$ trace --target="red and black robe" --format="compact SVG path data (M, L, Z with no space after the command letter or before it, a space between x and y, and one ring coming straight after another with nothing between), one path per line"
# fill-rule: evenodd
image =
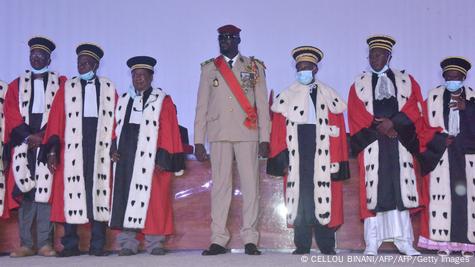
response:
M415 158L419 152L419 142L417 137L419 121L421 117L421 108L422 98L419 85L412 76L404 72L389 69L387 75L395 87L395 96L378 101L374 97L378 76L373 73L364 73L356 78L355 82L350 89L348 101L348 118L351 138L350 142L352 153L357 155L359 168L360 186L360 215L362 219L374 216L376 212L382 212L396 209L401 210L419 207L419 182L420 176L417 170L417 162ZM375 120L378 117L385 117L391 119L398 134L397 138L392 139L377 132Z
M461 97L465 99L466 106L465 110L459 110L459 119L460 131L449 146L446 142L448 136L449 122L449 105L452 94L444 86L440 86L430 91L424 106L424 134L421 139L422 163L422 170L424 175L422 200L425 208L421 216L421 237L440 242L475 243L475 91L468 87L464 87Z
M284 183L285 203L288 211L287 218L288 225L314 224L317 222L332 228L340 226L343 222L342 181L349 178L349 171L346 135L343 113L346 109L346 104L332 89L319 81L316 81L316 87L313 91L315 95L312 99L314 105L309 105L309 87L296 82L286 90L277 95L271 108L273 112L270 145L270 154L267 167L267 174L278 176L284 176ZM316 124L307 124L308 114L316 114ZM308 111L309 107L315 109L315 113ZM289 175L284 175L287 168Z
M29 135L44 132L47 126L48 118L53 100L58 90L66 81L66 77L60 76L53 72L49 72L43 77L44 89L44 113L33 113L34 95L34 82L31 71L27 70L24 74L10 83L8 91L5 97L5 134L4 139L8 149L6 156L9 158L10 164L8 175L8 181L11 200L15 199L15 201L9 201L9 209L17 208L21 199L40 202L48 202L52 189L52 178L45 164L38 161L37 157L39 149L28 149L28 145L24 141Z
M109 79L102 77L95 77L91 82L95 84L97 109L97 117L84 117L84 103L85 89L87 82L76 77L66 81L64 86L60 88L54 100L43 142L41 160L46 162L46 152L55 151L60 162L53 177L53 190L50 200L52 204L51 221L75 224L82 224L87 223L91 220L100 221L108 221L110 216L110 198L111 168L110 151L114 122L114 110L117 96L115 86Z
M142 115L139 123L131 123L130 120L134 99L127 93L120 98L116 109L116 125L114 141L113 145L120 155L120 160L115 164L111 216L109 224L112 229L136 229L145 234L160 235L168 235L173 233L172 184L173 173L183 171L185 167L183 149L176 113L176 109L170 96L166 95L161 89L150 89L143 93L142 100Z

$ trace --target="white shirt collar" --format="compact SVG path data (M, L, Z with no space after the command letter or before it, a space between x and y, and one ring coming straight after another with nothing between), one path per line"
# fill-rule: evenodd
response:
M234 66L234 65L238 59L238 58L240 54L238 53L235 57L231 59L224 55L223 56L227 63L231 60L233 61L232 65Z

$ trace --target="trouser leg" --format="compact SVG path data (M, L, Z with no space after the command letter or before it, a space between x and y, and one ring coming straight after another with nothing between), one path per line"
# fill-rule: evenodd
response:
M163 235L145 235L145 248L148 253L151 253L153 249L158 248L162 248L165 240L165 236Z
M36 205L36 216L37 234L37 238L38 248L48 245L52 246L53 242L54 224L50 220L51 206L47 203L41 203L35 202L34 205Z
M245 244L250 243L257 244L259 239L259 233L257 229L259 206L259 193L258 150L258 142L235 142L234 148L240 180L240 183L242 195L242 227L240 233L241 238Z
M230 233L226 226L232 195L232 170L233 154L232 143L228 142L213 142L211 145L211 160L212 178L211 201L211 220L212 218L211 229L212 233L211 242L224 246L226 245L230 238Z
M129 249L136 253L138 252L139 241L136 238L137 233L133 231L127 230L123 230L117 235L116 240L119 245L121 249Z
M77 224L71 224L65 223L64 226L64 235L61 239L61 242L65 250L78 250L79 248L79 237L77 234Z
M21 202L18 213L18 222L21 246L24 246L32 249L34 245L33 240L32 232L31 228L36 215L36 212L34 204L32 201L25 200Z
M106 229L107 225L105 222L101 222L93 220L91 223L91 235L90 246L90 250L96 251L103 250L105 246L106 238Z

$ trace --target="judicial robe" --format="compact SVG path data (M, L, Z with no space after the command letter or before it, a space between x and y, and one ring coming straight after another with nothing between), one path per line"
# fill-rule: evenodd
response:
M5 219L9 218L9 212L8 203L9 199L8 196L11 192L7 192L7 175L8 171L5 168L3 160L4 141L5 131L5 127L4 104L4 98L8 88L8 84L0 80L0 141L0 218Z
M44 89L44 112L40 113L33 113L35 90L31 71L27 70L24 74L10 83L8 91L5 97L5 116L6 120L5 141L8 145L11 157L8 175L8 185L12 186L10 190L12 199L13 197L16 201L9 201L9 209L17 208L21 199L45 203L49 201L52 189L52 177L46 165L37 160L38 148L28 150L28 146L24 141L29 135L44 131L47 125L48 118L53 100L60 86L66 81L66 77L60 76L53 72L49 72L43 77Z
M374 98L378 75L371 73L364 73L357 77L350 89L348 101L348 118L351 138L350 143L352 152L357 155L358 160L360 183L360 215L362 219L374 216L376 212L382 212L396 209L403 210L419 207L420 181L420 174L416 171L417 163L415 157L419 152L419 142L417 137L420 127L418 127L421 116L422 98L419 86L413 77L403 71L389 69L387 75L395 87L395 96L388 99L378 100ZM375 117L388 117L393 123L399 137L392 139L378 133L374 121Z
M116 127L114 132L116 138L114 142L120 155L120 160L114 164L114 175L110 227L120 229L139 229L143 234L168 235L173 233L172 192L172 173L184 170L184 155L176 113L176 109L170 96L160 89L150 89L144 92L141 100L143 109L139 120L130 122L134 99L127 92L120 97L116 110ZM160 166L161 170L156 169L156 165Z
M461 243L475 243L475 136L475 90L465 86L461 97L466 99L466 109L459 111L460 121L459 119L460 131L450 146L445 145L448 134L449 108L451 93L442 85L430 91L424 106L424 134L421 142L422 158L422 168L424 176L423 183L423 200L425 208L421 216L421 239L425 238L434 241L443 241Z
M44 144L42 148L42 160L46 162L46 152L53 150L59 155L59 163L54 174L53 191L50 200L52 204L51 221L78 224L86 223L90 220L101 221L108 221L110 214L110 202L111 162L109 153L111 145L114 122L114 114L116 95L115 85L109 79L102 77L97 77L93 80L96 90L97 117L85 117L83 112L86 81L75 77L70 79L59 89L54 101L44 139Z
M276 176L284 176L284 181L285 203L288 211L287 219L288 225L300 225L296 218L301 217L304 207L314 207L313 211L304 213L314 215L320 224L330 227L337 227L343 223L342 181L349 178L348 156L345 127L343 113L346 109L346 103L336 94L334 90L320 81L316 81L317 88L314 106L310 106L315 108L316 122L315 126L306 123L309 116L309 87L296 82L287 89L277 95L271 107L273 112L271 137L270 142L270 154L267 167L267 173ZM300 195L300 191L309 186L314 186L313 199L308 197L305 191ZM314 163L314 169L309 171L310 175L306 176L305 164L310 161ZM310 143L306 139L310 136L316 139ZM307 149L305 143L311 144L314 149ZM288 175L284 175L284 171L288 166ZM308 222L308 218L303 219Z

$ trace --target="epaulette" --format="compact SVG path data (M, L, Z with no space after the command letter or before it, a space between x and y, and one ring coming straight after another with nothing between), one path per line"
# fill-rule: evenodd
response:
M210 58L212 59L209 59L201 63L201 65L202 67L214 61L214 58Z
M266 69L266 67L263 61L260 60L252 56L250 57L251 61L254 61L258 63L263 66L264 69Z

